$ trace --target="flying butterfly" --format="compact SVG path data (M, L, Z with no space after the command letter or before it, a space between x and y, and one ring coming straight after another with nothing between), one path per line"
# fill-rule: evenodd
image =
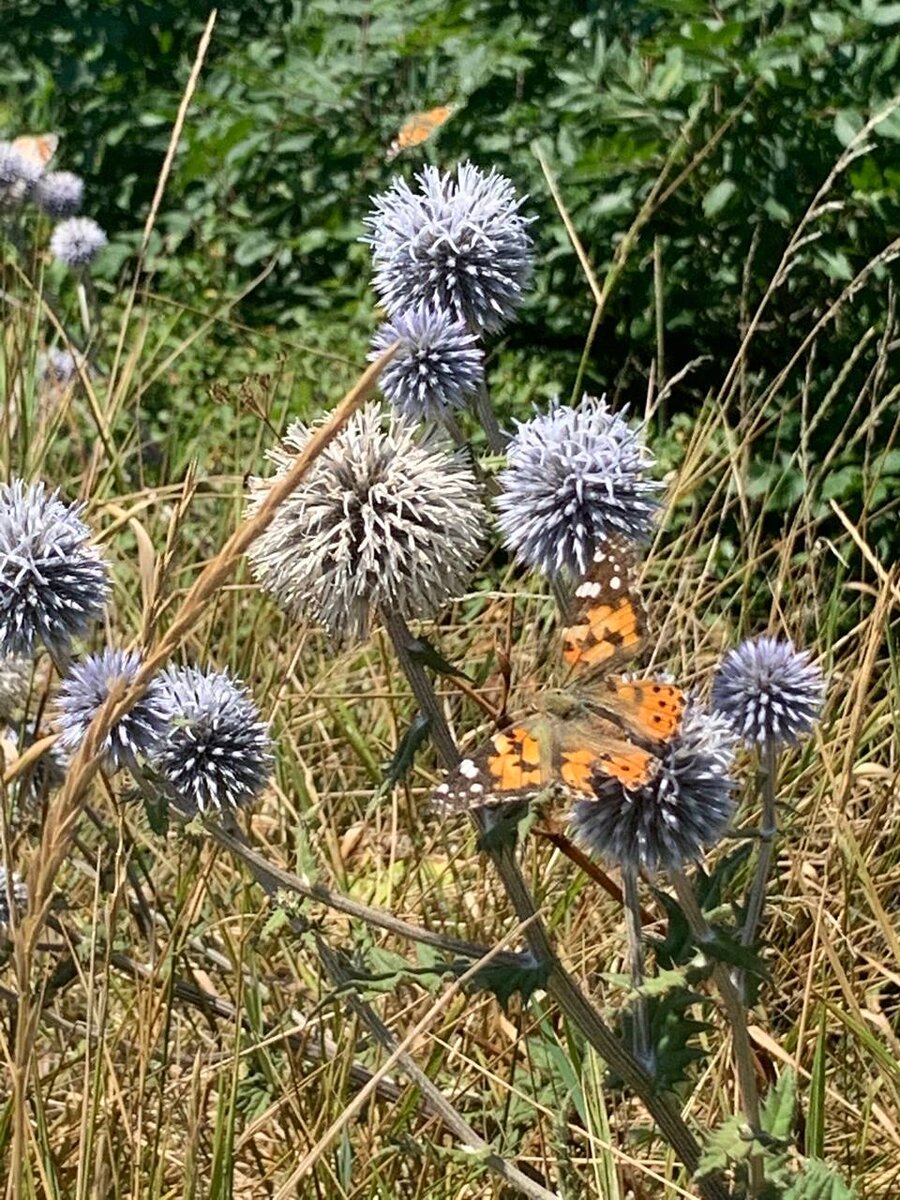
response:
M444 125L459 107L454 104L447 104L412 115L405 120L386 152L386 161L391 162L403 151L422 144L438 129Z

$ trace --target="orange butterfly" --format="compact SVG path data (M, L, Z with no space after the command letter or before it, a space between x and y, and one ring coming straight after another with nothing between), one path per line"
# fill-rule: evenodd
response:
M672 684L654 679L632 679L615 673L641 650L646 636L646 619L636 586L634 551L624 539L609 536L598 548L588 573L576 588L573 609L563 633L563 658L577 687L544 694L537 714L513 721L508 729L495 733L471 756L465 759L435 791L434 800L445 811L529 799L553 783L574 797L596 798L597 786L612 778L629 791L653 781L660 767L659 753L678 734L685 705L684 691Z
M386 161L391 162L404 150L422 144L438 129L446 123L458 108L456 104L447 104L424 112L413 114L405 120L386 153Z
M58 148L59 138L57 134L51 133L36 135L23 135L14 139L13 145L29 162L42 169L46 167Z

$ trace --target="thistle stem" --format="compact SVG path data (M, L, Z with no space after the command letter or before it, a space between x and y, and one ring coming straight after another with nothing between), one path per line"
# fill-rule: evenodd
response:
M710 953L710 958L713 964L713 977L731 1027L735 1065L743 1112L754 1138L760 1133L759 1102L755 1072L744 1003L727 967ZM681 907L700 949L714 941L715 934L702 912L692 887L683 870L670 871L669 877ZM758 1148L749 1155L750 1179L750 1197L758 1195L763 1184L763 1165Z
M745 908L745 919L740 938L742 945L749 947L754 944L765 902L765 894L773 858L777 833L776 796L777 756L775 744L771 739L767 739L762 750L762 776L761 783L762 805L762 818L759 830L760 848L754 877Z
M430 735L440 755L448 769L453 769L461 759L430 679L423 665L413 654L415 640L402 615L395 610L385 610L381 611L385 626L393 644L398 660L408 680L420 710L430 723Z
M632 865L623 865L622 872L625 923L628 947L629 965L632 987L636 994L633 1000L633 1028L632 1051L636 1059L649 1073L653 1074L653 1055L651 1049L648 1002L646 997L639 992L644 983L644 965L641 912L636 868Z
M506 447L506 439L501 430L485 383L483 381L477 390L474 401L474 407L475 413L484 430L487 442L491 453L501 455L505 453Z

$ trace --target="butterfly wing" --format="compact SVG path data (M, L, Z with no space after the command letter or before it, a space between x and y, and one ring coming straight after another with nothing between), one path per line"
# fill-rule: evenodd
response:
M385 155L388 162L393 161L402 151L421 144L425 141L453 115L456 105L443 105L424 112L414 114L405 120Z
M23 135L14 139L13 145L31 163L43 169L49 162L58 148L59 138L57 134L51 133L36 135Z
M447 812L508 803L526 803L549 784L552 778L552 752L547 722L537 717L515 722L507 729L495 732L470 756L463 759L433 794L433 801Z
M680 728L686 700L683 690L674 684L654 679L631 679L620 677L613 677L603 681L592 689L585 702L592 711L596 711L613 720L631 735L643 741L655 744L668 742L675 736Z
M636 556L633 547L623 538L611 534L598 546L586 576L576 587L567 625L563 632L563 658L574 674L583 679L606 675L636 656L642 648L646 632L646 618L636 584Z

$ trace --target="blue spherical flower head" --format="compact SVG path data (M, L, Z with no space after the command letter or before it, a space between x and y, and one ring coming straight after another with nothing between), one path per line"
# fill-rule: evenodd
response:
M30 654L39 642L53 652L65 652L73 637L83 634L93 620L101 615L109 593L108 570L96 547L90 545L91 530L79 518L83 505L64 505L56 491L48 496L42 483L27 485L19 479L8 485L0 485L0 654Z
M518 198L510 181L493 169L488 175L470 162L458 166L455 177L428 166L416 178L419 187L414 191L404 179L396 178L389 189L374 199L374 211L364 220L371 230L362 240L372 245L375 289L392 318L426 303L451 312L475 334L497 332L515 314L532 273L532 245L527 220L519 211L525 198Z
M723 834L734 811L732 768L735 739L727 722L720 716L705 711L693 701L685 708L680 731L663 751L655 775L648 783L631 788L608 776L596 789L597 800L578 800L570 817L576 840L591 852L612 863L652 872L674 870L700 858L704 848L713 845Z
M662 485L647 474L653 461L640 431L634 430L602 400L585 396L577 409L554 404L548 413L520 424L507 449L507 468L498 476L502 490L495 502L505 543L522 561L552 577L566 568L579 578L585 575L597 547L612 533L638 543L649 536L658 508Z
M137 652L106 648L101 654L92 656L75 665L61 684L57 701L62 745L67 751L74 752L81 746L91 722L106 702L111 692L132 683L141 665L141 659ZM140 758L150 755L167 730L169 713L164 692L157 680L152 680L140 700L112 726L101 745L108 769L117 770L124 766L133 767Z
M32 189L42 173L40 164L32 161L17 147L12 142L2 141L0 145L0 207L14 207L20 204Z
M171 712L168 730L153 758L153 765L180 807L192 812L231 809L248 804L262 792L271 773L272 757L268 731L246 689L224 673L207 672L191 667L166 669L162 675L162 684Z
M395 409L413 420L437 422L450 411L461 408L484 381L483 353L462 321L430 304L422 303L416 308L400 314L380 327L373 339L370 360L375 360L396 341L402 343L396 355L383 371L380 380L381 390Z
M761 637L747 640L725 655L715 676L711 700L712 706L726 718L737 735L749 743L778 745L797 742L809 733L819 718L824 700L825 684L821 669L811 662L809 653L795 650L792 641Z
M77 378L78 368L78 363L75 356L72 352L61 347L54 347L44 354L38 355L38 366L41 383L48 387L68 387Z
M107 236L100 226L93 219L85 217L72 217L62 221L55 227L50 240L50 250L54 257L68 267L81 268L89 266L94 260L99 252L107 243Z
M38 207L49 216L59 220L71 217L79 213L83 201L84 181L74 173L66 171L47 172L38 180L34 188L34 200Z

